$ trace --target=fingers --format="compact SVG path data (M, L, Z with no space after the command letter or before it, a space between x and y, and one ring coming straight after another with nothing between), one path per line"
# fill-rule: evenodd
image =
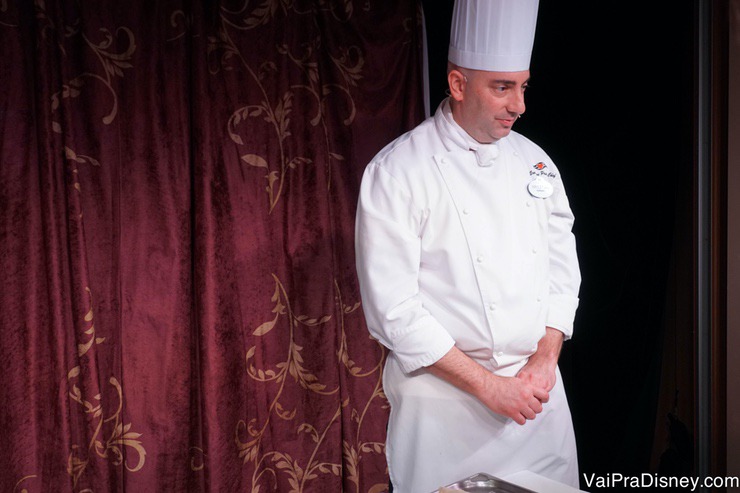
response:
M543 405L549 401L549 392L543 388L519 378L509 377L496 377L496 388L491 392L483 395L483 402L494 412L510 418L519 424L524 425L527 420L534 420L538 414L543 411Z
M528 420L534 420L536 416L537 413L530 407L521 411L521 414Z
M541 390L534 389L533 395L525 405L517 412L512 413L512 418L516 422L521 425L525 424L527 420L534 420L538 414L543 411L543 403L549 401L549 394Z
M542 388L536 388L535 386L533 396L541 403L547 403L549 400L549 392L545 390Z
M543 408L542 402L535 398L531 401L529 405L531 410L535 413L538 414L542 412ZM530 418L533 419L535 418Z

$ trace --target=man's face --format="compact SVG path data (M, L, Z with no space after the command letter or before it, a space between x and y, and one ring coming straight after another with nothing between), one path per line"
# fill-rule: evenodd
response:
M455 121L475 139L482 143L490 143L507 136L516 120L525 110L524 95L530 76L529 71L509 72L495 72L461 69L457 71L462 75L456 90L453 86L456 82L450 79L453 114Z

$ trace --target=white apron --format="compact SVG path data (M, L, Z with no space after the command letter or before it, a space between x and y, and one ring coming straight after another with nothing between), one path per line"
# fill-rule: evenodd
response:
M502 376L514 376L535 350L548 325L571 337L580 279L572 229L573 219L559 174L552 160L537 146L515 132L491 146L481 146L470 139L454 122L445 102L435 116L390 144L368 165L362 183L356 223L357 265L365 314L370 332L392 351L384 371L384 389L391 405L387 450L390 476L397 493L425 493L478 472L502 476L525 469L573 486L578 486L576 451L571 419L560 376L541 415L522 426L490 411L472 396L430 374L424 367L433 364L454 345L483 366ZM533 194L527 186L535 179L545 180L553 192L544 198Z

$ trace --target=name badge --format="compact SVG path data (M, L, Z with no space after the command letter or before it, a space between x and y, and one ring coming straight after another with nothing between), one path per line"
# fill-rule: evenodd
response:
M540 176L538 176L528 184L528 190L531 195L538 198L545 198L549 197L553 194L554 188L552 184Z

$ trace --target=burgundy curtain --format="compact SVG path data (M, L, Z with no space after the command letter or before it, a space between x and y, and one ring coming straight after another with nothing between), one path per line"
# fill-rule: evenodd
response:
M224 492L380 492L387 486L384 444L387 405L380 382L385 351L367 335L354 270L353 228L356 197L363 168L375 151L422 119L420 11L413 0L272 0L121 2L114 1L0 0L0 300L0 490L11 492L203 491Z

